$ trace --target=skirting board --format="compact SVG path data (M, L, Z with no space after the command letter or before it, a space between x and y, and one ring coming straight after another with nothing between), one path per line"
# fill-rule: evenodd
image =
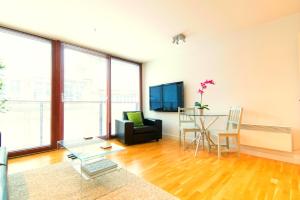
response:
M277 151L260 148L253 147L242 145L241 146L241 152L246 154L269 159L281 161L296 164L300 164L300 151L288 152Z
M296 164L300 164L300 151L288 152L284 152L271 150L260 148L247 146L245 145L241 145L241 153L242 153L258 157L260 157L275 160L291 163ZM177 135L164 133L163 136L163 137L167 137L179 140L179 136ZM191 138L187 138L187 140L191 140Z

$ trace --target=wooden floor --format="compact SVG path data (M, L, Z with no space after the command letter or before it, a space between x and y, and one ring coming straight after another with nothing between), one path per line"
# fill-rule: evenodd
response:
M233 155L224 155L220 161L214 153L200 152L198 156L194 158L192 149L184 150L179 146L178 141L171 139L164 139L159 142L154 142L138 145L128 146L125 151L119 153L110 158L118 160L125 165L128 170L178 197L182 199L226 199L230 200L237 199L279 199L281 200L294 199L300 200L300 166L241 154L240 159ZM9 160L9 173L14 173L64 161L67 153L63 150L48 152Z

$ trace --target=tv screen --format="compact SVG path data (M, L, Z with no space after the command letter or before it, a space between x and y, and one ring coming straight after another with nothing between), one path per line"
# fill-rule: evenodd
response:
M154 87L150 87L150 109L156 111L161 111L163 109L162 100L162 87L160 86L152 86Z
M159 111L172 112L176 112L178 109L178 107L182 107L184 106L183 95L183 82L176 82L174 83L164 84L150 87L150 110Z

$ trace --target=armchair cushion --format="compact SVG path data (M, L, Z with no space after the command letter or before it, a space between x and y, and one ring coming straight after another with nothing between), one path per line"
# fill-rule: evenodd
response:
M156 132L159 130L154 126L142 126L138 127L134 127L134 134L140 134L151 133Z
M144 125L143 122L143 121L142 117L141 112L128 112L127 115L128 119L133 122L135 127L140 127Z
M128 114L129 113L135 112L133 113L140 112L141 113L142 119L144 122L144 117L143 112L139 111L124 111L123 114L123 120L129 120L128 117L127 113Z

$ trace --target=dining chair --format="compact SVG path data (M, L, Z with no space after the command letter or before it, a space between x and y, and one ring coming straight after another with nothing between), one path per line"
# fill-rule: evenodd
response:
M230 107L228 118L226 124L226 129L224 130L209 130L210 135L215 137L217 141L216 143L218 155L218 159L219 157L220 159L222 151L222 147L226 147L226 152L230 152L230 143L229 139L232 138L236 146L236 151L239 156L240 150L240 127L242 118L243 110L241 107ZM225 141L225 145L220 143L223 142L224 144L224 139Z
M179 141L181 146L181 142L182 136L183 134L183 149L185 145L186 134L189 133L194 133L194 141L196 142L199 140L196 140L197 134L197 132L200 132L199 138L200 137L202 137L201 134L201 130L197 124L196 122L196 118L195 113L196 115L195 108L182 108L178 107L179 126Z

